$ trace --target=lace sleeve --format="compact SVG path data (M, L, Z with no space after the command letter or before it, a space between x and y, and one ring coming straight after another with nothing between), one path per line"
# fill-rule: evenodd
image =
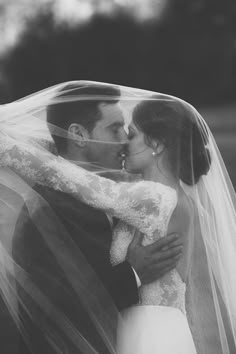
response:
M102 177L71 164L64 160L60 159L60 162L56 161L47 165L48 171L47 176L51 168L54 172L54 176L51 182L56 189L69 192L80 198L84 202L94 207L105 211L135 227L145 234L150 235L159 227L159 221L160 207L164 205L168 205L167 200L173 200L175 192L172 188L165 186L161 184L149 181L130 182L115 182L109 179Z
M87 204L111 214L131 225L135 227L147 235L151 235L158 228L160 208L161 205L166 205L164 200L168 199L172 199L175 192L172 188L153 182L147 181L131 182L116 182L93 173L75 165L62 158L54 156L47 152L36 149L29 151L24 145L10 146L8 141L8 145L4 152L0 149L1 164L13 168L19 174L31 182L42 184L57 190L72 194Z

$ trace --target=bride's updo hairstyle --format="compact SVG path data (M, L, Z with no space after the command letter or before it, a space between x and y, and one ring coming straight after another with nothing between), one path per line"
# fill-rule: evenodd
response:
M206 175L209 170L211 162L210 154L207 146L208 136L207 132L199 123L192 111L179 102L171 99L165 100L159 100L141 101L135 108L133 114L133 121L137 128L145 134L147 145L153 140L158 140L162 142L167 149L169 162L172 169L172 173L186 184L193 185L198 182L202 175Z

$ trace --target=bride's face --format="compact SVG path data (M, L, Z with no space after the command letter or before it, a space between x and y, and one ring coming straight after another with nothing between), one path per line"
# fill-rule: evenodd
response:
M155 163L152 153L153 153L153 148L147 145L144 133L137 128L133 122L129 125L128 144L128 152L126 160L126 164L125 164L127 171L134 173L142 173L152 165Z

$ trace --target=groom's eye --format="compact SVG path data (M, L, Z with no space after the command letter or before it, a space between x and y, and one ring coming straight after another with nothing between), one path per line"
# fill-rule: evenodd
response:
M113 127L112 130L113 133L118 133L119 129L119 127Z
M130 140L132 140L134 136L134 134L130 132L129 131L128 138Z
M121 128L123 128L123 124L118 123L116 124L112 124L114 125L110 126L110 129L113 134L118 134Z

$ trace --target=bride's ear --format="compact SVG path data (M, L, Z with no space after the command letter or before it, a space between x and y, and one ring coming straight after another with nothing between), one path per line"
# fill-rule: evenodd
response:
M84 147L86 145L88 138L89 138L87 129L81 125L76 123L73 123L69 126L68 131L68 138L73 141L76 145L80 147Z
M159 155L164 151L165 147L164 143L159 140L156 140L152 142L152 146L153 150L156 154L157 155Z

